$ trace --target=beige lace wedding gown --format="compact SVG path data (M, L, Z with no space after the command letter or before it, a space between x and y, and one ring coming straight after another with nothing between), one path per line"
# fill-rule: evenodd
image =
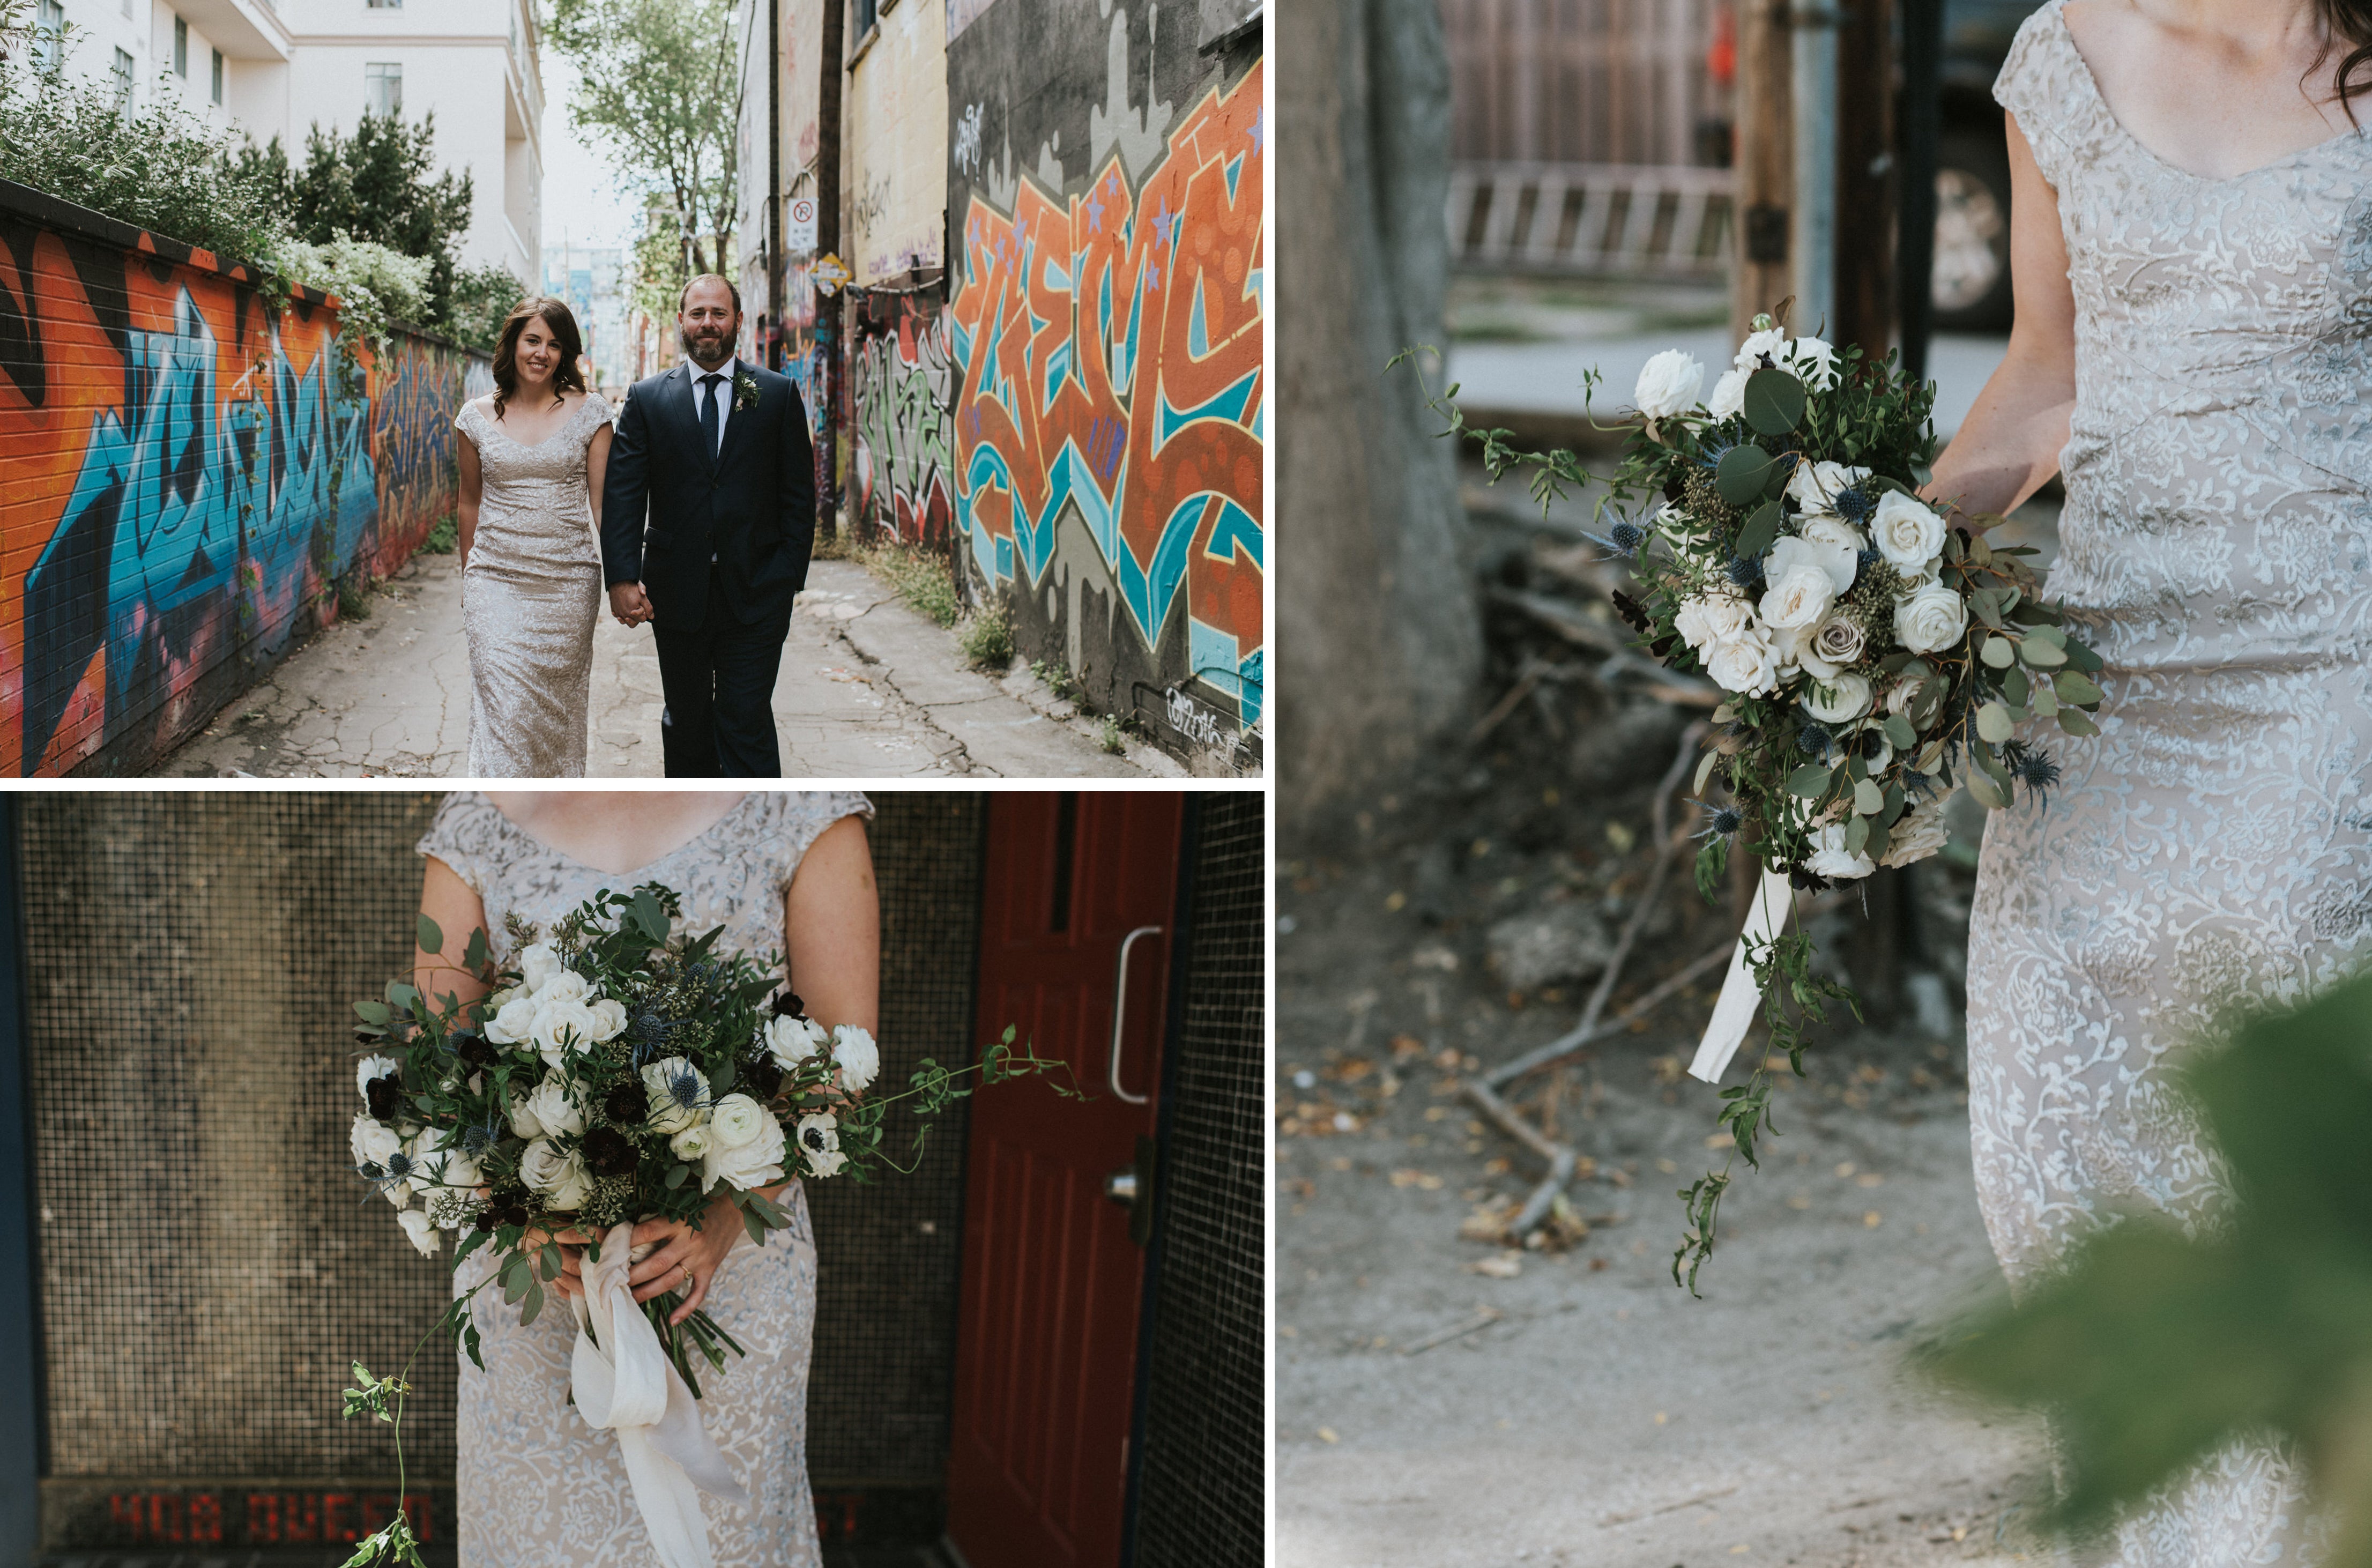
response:
M463 585L463 616L472 689L467 772L473 778L582 777L586 767L593 634L603 592L601 559L594 533L587 482L587 447L612 412L599 394L587 392L557 432L530 447L513 440L477 400L466 404L454 424L477 447L483 482L479 517Z
M643 1568L655 1561L613 1434L587 1425L568 1401L576 1320L556 1295L529 1328L491 1290L471 1305L486 1365L483 1374L462 1355L458 1399L458 1548L460 1568ZM659 880L682 894L684 927L697 933L723 923L726 942L754 953L782 950L784 896L806 850L835 820L872 811L863 795L754 791L709 830L644 868L623 876L593 870L517 829L483 795L459 792L446 798L418 850L448 865L482 899L497 959L511 957L503 927L509 913L548 924L599 891ZM781 1200L794 1218L761 1249L744 1248L721 1265L704 1307L749 1353L703 1379L702 1418L753 1502L748 1510L703 1497L716 1568L821 1568L806 1458L806 1404L818 1261L803 1190L795 1183ZM456 1295L486 1278L494 1263L481 1251L457 1271Z
M2372 135L2344 134L2240 176L2215 180L2179 171L2139 145L2112 117L2053 0L2022 27L1995 87L2056 192L2076 309L2076 399L2063 461L2062 550L2046 584L2106 661L2100 737L2074 740L2047 723L2029 731L2064 769L2046 810L2026 804L1990 818L1979 873L1969 962L1971 1103L1978 1192L1994 1247L2014 1283L2034 1279L2112 1209L2142 1209L2212 1225L2221 1197L2217 1166L2168 1092L2168 1059L2214 1034L2220 1011L2238 999L2298 999L2360 963L2372 914L2372 707L2365 656L2372 621L2372 432L2366 333L2372 325ZM2122 1528L2110 1554L2123 1568L2218 1568L2317 1561L2316 1530L2285 1457L2264 1446L2234 1446Z

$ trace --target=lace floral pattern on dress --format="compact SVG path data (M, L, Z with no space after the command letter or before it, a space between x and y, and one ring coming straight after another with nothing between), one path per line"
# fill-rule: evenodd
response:
M458 1401L459 1559L464 1568L645 1568L651 1551L613 1436L586 1425L567 1401L575 1319L555 1296L536 1323L525 1329L492 1292L473 1306L487 1365L483 1375L463 1357ZM702 834L642 868L622 875L590 868L532 838L479 793L448 795L418 848L449 865L482 899L497 959L510 958L506 916L549 923L599 890L660 880L682 894L688 928L727 927L724 941L756 954L782 949L783 899L808 846L836 820L873 813L862 794L752 792ZM703 1382L703 1420L753 1499L747 1511L703 1499L717 1568L821 1568L806 1458L807 1374L814 1321L817 1256L803 1190L795 1184L785 1196L794 1222L758 1249L744 1247L718 1269L706 1308L750 1353ZM456 1294L486 1277L492 1262L475 1256L457 1272Z

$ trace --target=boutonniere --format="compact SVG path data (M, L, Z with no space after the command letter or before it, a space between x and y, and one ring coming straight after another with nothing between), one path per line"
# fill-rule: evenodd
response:
M745 412L754 407L759 400L760 390L759 385L752 374L745 371L737 374L734 381L735 390L734 412Z

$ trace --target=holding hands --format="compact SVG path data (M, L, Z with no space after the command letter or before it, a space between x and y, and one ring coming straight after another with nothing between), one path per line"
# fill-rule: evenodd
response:
M609 591L612 611L622 625L632 627L655 620L655 614L647 597L639 582L623 582L612 586Z

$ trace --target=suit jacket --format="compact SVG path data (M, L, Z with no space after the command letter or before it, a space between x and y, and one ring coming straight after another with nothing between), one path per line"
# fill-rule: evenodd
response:
M754 406L731 410L717 453L708 454L698 418L696 368L687 362L634 385L618 423L607 468L601 528L605 583L641 582L660 622L692 628L706 619L712 556L718 568L725 612L748 624L787 610L805 582L815 529L814 461L807 417L796 384L780 374L737 361L737 374L754 377L759 390ZM717 391L733 396L729 381Z

